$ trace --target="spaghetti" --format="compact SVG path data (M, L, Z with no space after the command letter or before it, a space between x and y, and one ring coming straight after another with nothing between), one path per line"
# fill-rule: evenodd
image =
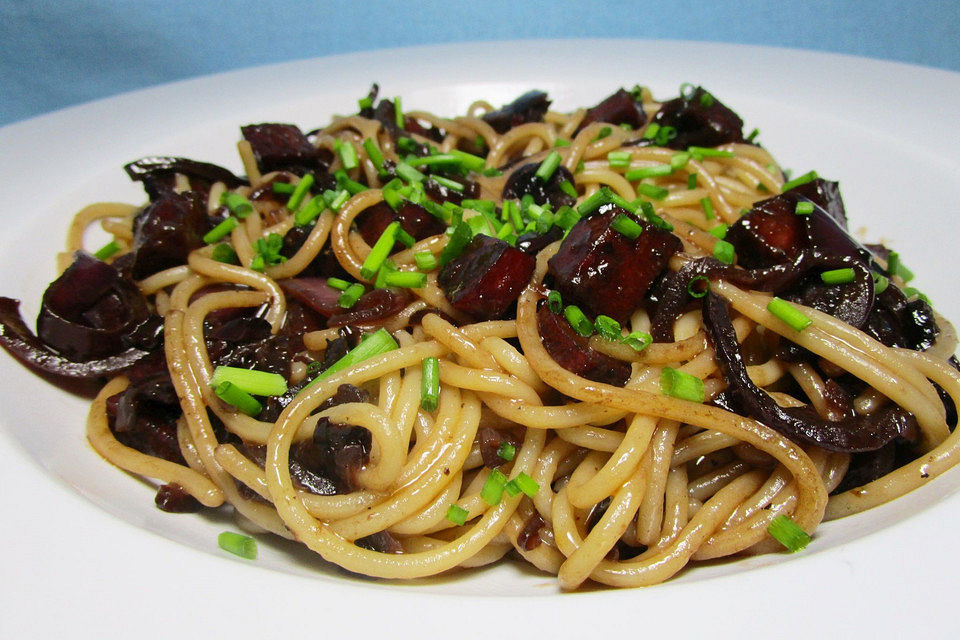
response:
M368 576L409 579L493 563L510 554L556 576L566 590L590 581L624 587L658 584L697 561L776 550L771 524L783 515L808 534L822 521L862 511L906 494L957 463L956 401L960 396L953 330L907 282L910 275L893 252L851 240L837 186L810 174L789 182L768 152L743 135L741 119L703 88L685 86L676 99L658 103L647 89L620 90L590 109L556 113L543 93L531 92L499 110L477 101L464 116L449 119L401 107L371 91L354 114L307 135L289 124L245 126L239 148L246 179L214 165L177 158L147 158L126 167L151 198L143 208L107 203L82 209L71 226L61 276L46 292L36 337L20 321L15 300L2 299L0 343L29 366L59 380L104 381L91 407L86 432L93 447L115 466L159 482L158 505L171 512L230 505L247 524L298 541L338 566ZM111 251L83 254L84 231L97 222L114 237ZM245 391L244 376L229 378L229 369L265 374L276 392Z

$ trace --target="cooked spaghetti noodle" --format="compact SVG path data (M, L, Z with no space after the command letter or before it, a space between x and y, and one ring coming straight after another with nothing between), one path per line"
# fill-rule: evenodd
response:
M725 106L699 87L663 104L638 87L571 114L548 111L545 96L530 93L500 111L481 101L453 120L400 107L371 93L356 116L339 117L307 138L291 125L247 126L239 148L247 179L203 163L144 161L127 170L146 185L152 201L145 208L106 203L83 208L71 226L62 270L83 247L84 230L97 222L114 237L116 254L103 256L162 321L162 348L125 338L113 352L70 356L39 332L48 349L77 364L136 352L129 363L76 377L109 378L92 404L87 426L88 441L113 465L163 484L157 503L170 510L231 505L246 522L304 544L328 561L362 575L409 579L495 562L508 555L525 560L572 590L588 580L623 587L659 584L695 561L782 549L768 531L782 514L810 534L822 520L856 513L906 494L956 464L958 437L953 428L960 378L948 361L957 345L943 318L896 328L916 341L891 336L881 287L897 292L914 312L930 308L884 249L825 258L814 231L783 244L784 224L833 214L834 200L822 202L809 190L790 202L789 221L765 204L814 181L788 183L772 156L730 124ZM210 383L218 366L279 371L291 388L244 412ZM624 290L615 279L641 276L618 271L621 260L636 260L649 280L625 312L605 310ZM178 238L192 213L164 214L186 197L202 198L201 242ZM570 277L566 263L620 242L630 252ZM773 293L809 324L799 329L771 303ZM369 357L335 362L377 338L383 347ZM39 361L10 346L14 323L7 313L3 345L28 362ZM845 320L860 295L868 302L857 327ZM774 257L750 258L743 252L758 241ZM510 282L527 255L531 264L519 287ZM769 284L806 259L816 266ZM469 262L487 247L495 249L493 263ZM94 324L109 312L100 311L67 321ZM831 286L824 271L857 273ZM601 296L578 295L576 287L599 288ZM459 294L479 287L472 307ZM162 253L181 242L179 260ZM673 379L693 389L693 395L670 386ZM582 231L607 215L608 226Z

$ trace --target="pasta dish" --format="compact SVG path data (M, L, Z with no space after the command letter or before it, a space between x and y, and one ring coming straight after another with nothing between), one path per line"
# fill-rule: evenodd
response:
M703 87L682 85L678 96L659 102L647 87L622 88L592 106L561 114L539 90L499 107L477 100L462 117L405 109L400 97L381 98L376 84L354 112L307 133L293 123L243 125L238 150L244 173L182 157L146 157L126 165L126 173L146 189L147 204L96 203L79 211L71 222L57 277L44 293L35 333L22 320L17 299L0 298L0 346L44 379L93 398L87 422L88 441L111 464L157 483L156 505L168 513L232 507L243 530L292 538L347 571L380 578L413 579L513 558L555 575L565 590L591 581L620 588L657 584L700 561L804 548L820 522L858 513L910 492L956 464L959 381L954 328L930 304L896 251L852 238L838 185L811 172L794 176L780 166L735 112ZM220 546L248 558L257 554L253 538L225 531ZM113 238L99 248L86 246L94 226Z

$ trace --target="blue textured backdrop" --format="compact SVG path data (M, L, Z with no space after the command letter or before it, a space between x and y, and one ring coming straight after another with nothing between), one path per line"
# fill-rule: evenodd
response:
M454 1L288 1L283 3L243 0L102 0L98 2L78 0L40 1L0 0L0 125L89 100L188 77L268 63L368 49L447 42L552 37L597 37L664 38L783 46L838 52L960 70L960 0L877 0L872 2L843 0L720 1L700 0L657 2L551 0L540 4L516 0Z

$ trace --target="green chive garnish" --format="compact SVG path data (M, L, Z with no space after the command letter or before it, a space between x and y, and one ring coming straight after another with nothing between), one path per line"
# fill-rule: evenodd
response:
M874 279L874 291L875 295L879 295L885 291L889 284L889 280L884 276L875 272L873 275Z
M387 286L394 287L419 289L424 287L428 278L425 273L409 271L391 271L386 274L384 279Z
M514 445L509 442L504 441L498 448L497 455L502 459L506 461L512 461L514 458L516 453L516 449Z
M318 377L323 378L355 365L368 359L400 348L387 329L381 328L375 332L364 336L359 344L338 360Z
M216 261L229 264L239 264L239 259L234 249L228 243L222 243L214 246L211 258Z
M418 268L423 271L430 271L436 269L438 265L438 261L434 255L428 251L424 251L422 252L417 252L414 256Z
M594 327L599 335L604 338L611 341L619 341L622 337L622 332L620 323L611 317L604 315L598 315L594 322Z
M703 403L705 398L704 383L700 378L670 367L664 367L661 373L660 383L662 393L669 396L697 403Z
M551 151L542 162L534 175L545 182L550 180L554 173L561 163L561 155L556 151Z
M900 277L905 282L911 281L914 277L914 273L910 270L901 262L899 254L896 252L890 252L888 259L888 264L887 271L891 276L895 275Z
M636 239L643 231L642 226L634 220L628 216L623 214L619 214L614 217L610 227L622 235L632 240Z
M518 488L526 495L532 498L536 496L540 488L538 483L525 473L520 472L513 480Z
M364 262L361 269L361 274L364 279L370 280L377 273L392 250L395 242L400 225L399 221L394 221L387 226L372 248L370 253Z
M646 183L640 183L637 190L644 196L657 200L661 200L669 195L669 189Z
M808 183L818 178L818 175L816 171L810 171L798 177L783 184L781 191L784 192L788 191L794 188Z
M338 305L342 308L352 308L366 291L365 287L357 282L349 285L338 298Z
M333 288L337 289L341 291L344 291L352 284L345 280L339 278L333 277L329 277L326 282L327 285Z
M632 157L630 151L612 151L607 154L608 163L611 168L625 168L630 166Z
M621 338L621 342L638 352L642 351L654 341L650 333L635 331Z
M402 104L401 97L398 96L394 98L394 111L395 123L398 128L402 130L405 126L403 113L402 110Z
M348 171L357 167L358 165L358 159L356 151L352 143L346 141L342 141L338 139L335 143L335 148L340 158L343 169Z
M469 224L461 222L455 226L453 232L439 258L439 264L442 266L446 265L449 261L459 256L460 254L473 237L473 232Z
M725 239L728 229L729 229L729 225L722 223L714 227L709 230L708 233L713 236L721 240Z
M379 169L383 168L384 158L382 153L376 143L372 138L366 138L363 143L364 148L368 156L375 166Z
M571 145L572 143L571 141L563 138L557 138L554 143L554 147L566 147Z
M548 306L552 312L558 314L563 311L562 298L560 292L556 290L551 290L547 296Z
M577 333L584 337L588 337L593 334L594 325L576 305L569 305L564 308L564 316Z
M255 540L249 536L227 531L218 534L218 546L222 549L240 557L254 561L257 557L257 545Z
M395 170L397 175L409 183L412 182L422 182L426 176L405 162L402 162L397 165Z
M801 331L811 324L812 320L788 302L778 297L773 297L767 305L767 310L796 331Z
M461 193L464 191L465 187L462 183L437 175L431 175L430 178L437 183L456 192Z
M798 215L808 215L814 213L814 204L809 201L801 201L796 203L795 212Z
M781 514L777 516L773 519L768 527L768 533L788 550L792 553L802 550L810 543L811 537L802 529L789 517Z
M697 179L698 173L691 173L688 177L687 185L689 190L694 190L697 186Z
M287 182L274 182L272 185L272 191L277 194L288 195L293 193L295 189L295 185Z
M670 163L671 168L675 171L681 169L687 165L691 157L691 154L684 152L679 152L671 156Z
M493 506L497 505L501 500L504 489L507 482L507 477L497 469L493 469L490 473L480 493L481 497L488 505Z
M700 200L701 207L703 208L705 219L710 220L715 219L715 215L712 203L709 197L705 197Z
M318 195L313 197L309 201L296 211L294 215L294 221L297 226L305 226L317 218L326 206L326 202L322 196Z
M852 282L855 278L855 273L853 268L841 268L823 272L821 274L821 280L826 284L842 284Z
M706 157L720 157L727 158L734 157L734 152L726 151L710 148L691 146L687 150L693 157L699 161Z
M224 382L214 388L215 394L226 403L235 407L242 412L252 417L257 416L262 410L262 405L250 394L236 387L231 382Z
M446 519L459 526L464 526L469 513L467 510L455 504L451 504L446 514Z
M312 174L307 173L299 181L295 187L293 192L288 200L287 207L290 211L294 211L298 209L307 193L314 183L314 178Z
M424 410L432 412L436 410L438 406L440 389L439 368L439 362L437 357L429 357L422 360L421 391L420 405Z
M700 275L701 276L696 276L689 281L687 289L689 295L695 298L702 298L709 292L710 282L706 276Z
M713 253L715 258L726 264L733 264L735 260L735 250L732 244L724 240L718 240L714 245Z
M287 381L282 375L263 371L226 366L218 366L214 371L210 384L216 388L223 383L228 382L246 393L262 396L280 396L287 392Z
M630 181L635 181L647 178L669 176L675 171L671 164L659 164L651 166L632 169L624 174L625 178Z
M250 214L253 210L253 206L249 200L240 194L231 192L222 192L220 200L221 204L225 205L233 214L239 218L243 218Z
M114 255L121 250L120 245L114 240L112 240L99 249L94 253L94 257L102 261L107 259ZM204 236L204 241L207 242L206 238L210 235L208 232L207 236Z

